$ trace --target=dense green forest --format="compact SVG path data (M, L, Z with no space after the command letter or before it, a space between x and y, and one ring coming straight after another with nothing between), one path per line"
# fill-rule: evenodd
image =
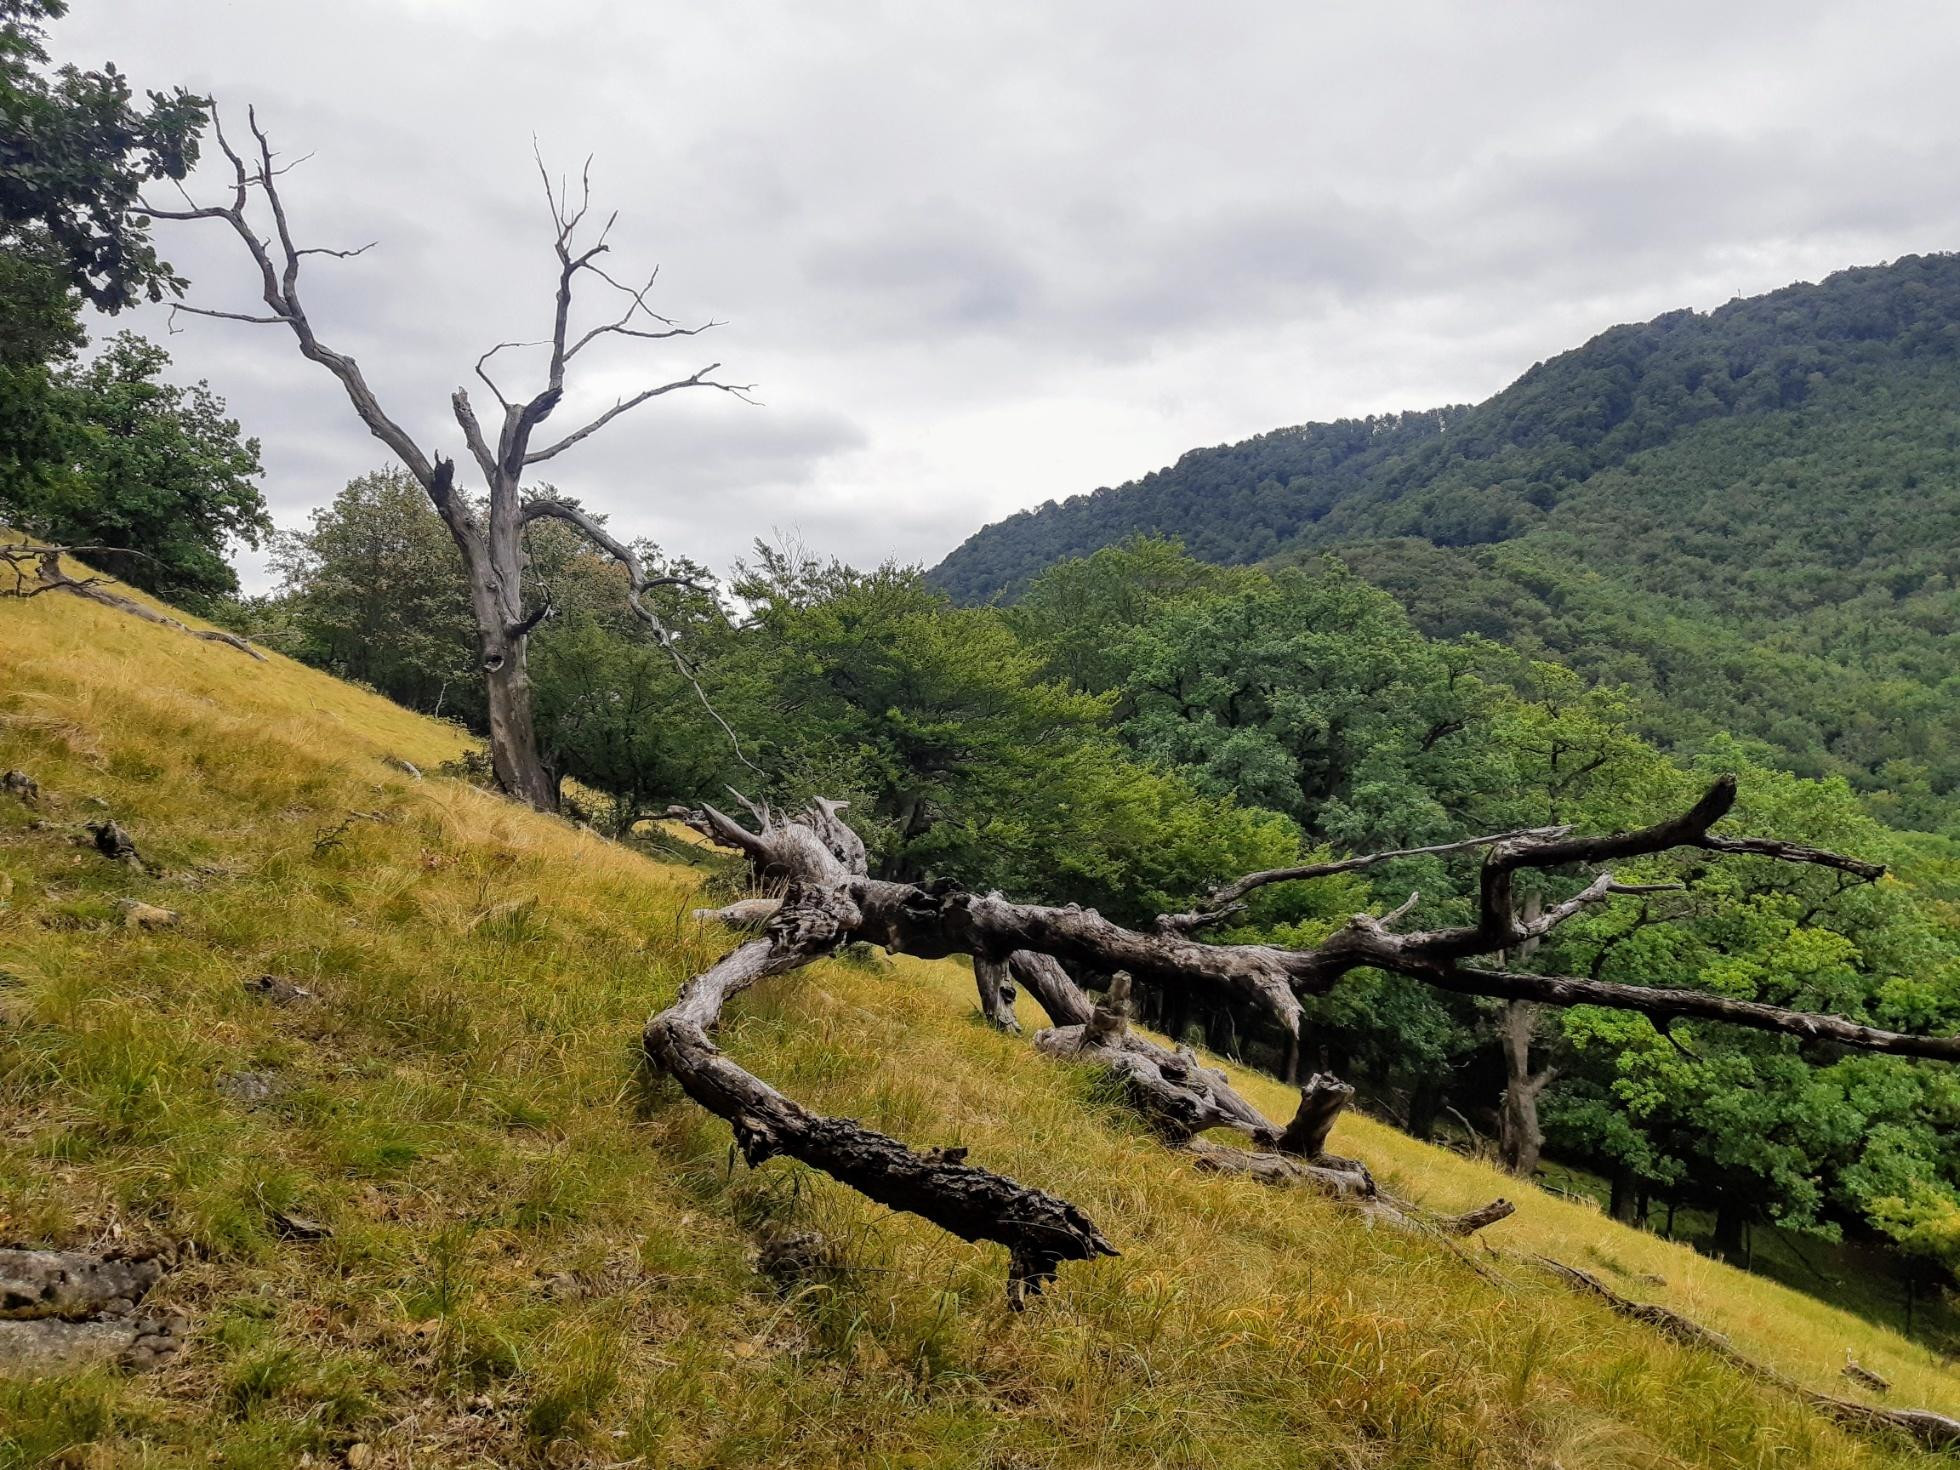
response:
M1960 598L1960 257L1943 254L1851 271L1703 313L1684 311L1606 332L1477 406L1276 431L1238 445L1195 451L1144 481L1028 511L976 534L931 574L934 583L966 601L1021 594L1041 567L1143 533L1175 535L1199 558L1224 564L1299 560L1329 549L1402 601L1427 633L1475 632L1630 690L1643 734L1690 752L1723 730L1762 742L1778 764L1804 775L1844 775L1889 823L1950 832L1960 818L1960 744L1950 737L1960 711L1953 652Z
M1717 735L1688 763L1644 737L1630 697L1483 637L1430 638L1396 601L1332 558L1275 569L1214 567L1163 540L1141 539L1048 569L1012 607L959 607L907 567L862 571L761 545L727 590L687 567L700 590L669 589L663 617L687 652L683 672L624 610L619 567L552 523L529 530L536 599L551 598L533 650L542 746L577 810L626 838L673 800L731 785L778 803L821 794L848 800L878 873L1090 905L1133 925L1184 906L1226 877L1315 853L1409 847L1550 821L1623 828L1674 810L1717 771L1741 773L1748 825L1894 862L1903 876L1874 886L1760 863L1662 859L1636 875L1687 889L1566 925L1533 961L1550 972L1662 984L1693 974L1726 992L1922 1030L1960 1025L1959 880L1935 847L1882 826L1841 778L1779 773L1748 743ZM1325 1067L1357 1080L1413 1133L1474 1129L1528 1173L1542 1146L1611 1180L1614 1212L1631 1221L1661 1202L1706 1213L1710 1247L1739 1256L1748 1221L1893 1239L1928 1264L1955 1257L1960 1207L1960 1089L1941 1071L1873 1057L1821 1058L1791 1041L1580 1009L1542 1017L1380 976L1355 977L1312 1004L1304 1053L1267 1024L1187 995L1144 994L1150 1021L1286 1076ZM236 614L259 638L420 708L479 722L481 688L469 678L467 591L424 496L399 474L358 479L302 533L279 540L284 587ZM1311 944L1359 909L1390 907L1417 891L1423 922L1463 922L1475 907L1475 856L1414 858L1303 889L1269 889L1220 937ZM1510 1118L1498 1100L1548 1068L1537 1117ZM1500 1041L1515 1023L1528 1039L1515 1058ZM732 748L701 697L742 737Z

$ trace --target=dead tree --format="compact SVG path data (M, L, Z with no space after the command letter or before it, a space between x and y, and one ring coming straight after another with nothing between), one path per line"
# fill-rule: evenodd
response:
M339 381L358 417L421 484L451 534L466 571L487 697L491 756L496 777L505 791L539 809L556 809L559 783L538 749L527 660L528 637L550 610L550 602L525 610L523 528L544 517L563 521L626 570L629 603L693 684L693 674L644 594L683 579L649 576L634 550L576 505L550 498L525 499L521 487L527 471L564 453L638 406L673 393L702 388L748 400L749 387L720 380L717 362L623 397L584 424L542 444L535 441L564 395L571 363L595 344L616 339L657 342L698 336L720 323L684 325L654 312L647 303L658 270L637 286L613 277L602 265L616 213L588 241L582 237L590 206L589 159L576 206L565 183L554 187L540 159L557 264L549 334L533 342L500 342L478 357L474 370L502 411L500 422L486 432L463 386L452 394L451 409L467 452L481 475L486 499L480 504L457 484L454 459L427 453L378 400L356 360L319 339L299 295L302 264L307 256L353 257L372 247L343 250L297 245L277 180L293 166L277 166L267 135L247 112L255 146L249 159L230 144L214 107L214 133L234 176L229 203L198 207L186 193L182 209L143 205L155 218L181 221L214 220L227 224L249 256L265 311L229 311L178 303L173 312L289 328L303 357L322 365ZM489 372L497 353L526 347L545 349L544 377L534 393L510 399ZM624 298L618 315L580 330L573 323L574 292L591 282ZM254 196L270 222L267 234L253 218Z
M1129 1030L1121 982L1096 1006L1068 972L1131 975L1175 992L1201 993L1262 1012L1297 1035L1303 998L1322 994L1356 968L1384 969L1456 993L1564 1007L1586 1003L1640 1013L1663 1025L1679 1018L1719 1022L1795 1037L1818 1046L1960 1061L1960 1037L1914 1035L1702 991L1520 972L1487 962L1540 938L1589 906L1652 886L1617 882L1605 865L1680 848L1826 867L1867 882L1883 875L1882 866L1786 841L1713 832L1735 802L1734 778L1724 777L1685 813L1639 831L1581 837L1562 827L1498 834L1452 846L1484 849L1477 921L1460 927L1398 933L1408 903L1381 917L1362 913L1309 950L1196 941L1189 915L1165 917L1150 933L1120 927L1090 909L1024 904L940 882L914 884L869 878L862 844L828 801L788 818L752 803L753 830L711 806L674 813L711 839L743 854L774 908L747 901L729 917L764 929L683 986L677 1001L646 1024L646 1050L697 1101L730 1122L752 1162L780 1152L822 1169L882 1203L924 1216L966 1238L998 1241L1010 1248L1012 1293L1041 1284L1061 1262L1109 1254L1112 1245L1078 1209L1043 1192L941 1154L920 1154L848 1121L818 1118L742 1069L708 1039L727 998L749 985L807 964L855 940L923 957L973 956L984 1013L1003 1026L1001 968L1047 1011L1052 1025L1034 1039L1043 1052L1098 1064L1120 1077L1132 1106L1163 1139L1202 1167L1314 1188L1395 1223L1425 1225L1419 1211L1383 1196L1362 1164L1326 1153L1327 1132L1352 1090L1329 1076L1311 1079L1290 1124L1273 1123L1187 1050L1166 1048ZM1523 917L1512 892L1518 872L1555 875L1598 869L1573 895ZM1259 886L1372 866L1380 855L1252 875L1221 888L1199 912L1216 911ZM1496 1203L1437 1227L1465 1230L1507 1213ZM1250 1147L1225 1147L1202 1135L1220 1128L1239 1133Z
M257 661L266 661L263 654L242 637L216 629L196 629L139 601L112 590L107 584L111 579L97 574L76 578L63 567L64 558L83 552L111 549L100 547L75 547L23 544L0 545L0 561L11 575L11 584L0 588L0 596L28 599L50 592L64 592L200 639L234 648ZM28 578L27 567L33 566L33 579Z

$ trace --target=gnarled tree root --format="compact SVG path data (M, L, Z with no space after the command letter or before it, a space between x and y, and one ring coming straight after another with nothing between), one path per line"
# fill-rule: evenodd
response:
M1859 1430L1903 1434L1930 1450L1960 1450L1960 1421L1928 1410L1880 1408L1809 1389L1784 1374L1743 1355L1729 1339L1664 1306L1633 1301L1618 1294L1592 1274L1541 1255L1535 1261L1577 1288L1601 1300L1616 1314L1649 1325L1677 1343L1705 1350L1754 1378L1791 1393L1843 1425Z

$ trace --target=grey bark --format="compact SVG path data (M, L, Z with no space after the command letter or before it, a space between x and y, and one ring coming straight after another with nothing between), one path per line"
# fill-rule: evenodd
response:
M877 1198L941 1222L957 1233L1009 1243L1016 1284L1041 1281L1061 1260L1090 1258L1111 1248L1078 1211L1046 1196L1025 1206L1068 1243L1036 1259L1010 1213L981 1233L964 1198L974 1191L1020 1200L1029 1192L992 1174L985 1186L924 1183L912 1156L893 1140L824 1147L794 1106L714 1052L705 1031L727 994L856 940L924 957L999 956L1058 1023L1036 1036L1042 1051L1096 1062L1122 1077L1138 1111L1202 1167L1315 1186L1391 1219L1410 1220L1408 1208L1383 1196L1361 1164L1324 1153L1327 1127L1346 1099L1343 1085L1322 1077L1310 1081L1291 1125L1275 1126L1188 1052L1161 1047L1129 1030L1127 977L1146 978L1166 995L1254 1006L1297 1036L1301 996L1322 993L1350 970L1369 965L1462 993L1563 1004L1599 1004L1663 1018L1688 1015L1893 1054L1960 1058L1960 1039L1882 1031L1845 1020L1694 991L1488 969L1468 961L1526 946L1589 905L1649 887L1619 884L1603 871L1574 896L1533 915L1515 911L1511 876L1520 869L1560 869L1681 847L1825 865L1867 880L1884 872L1879 865L1771 839L1717 836L1709 830L1734 804L1734 782L1723 777L1686 813L1648 828L1598 837L1572 837L1563 827L1492 839L1486 845L1478 922L1465 927L1402 934L1389 927L1408 907L1382 918L1362 913L1310 950L1199 943L1180 922L1138 933L1086 908L1017 904L997 894L975 895L946 882L911 884L869 878L862 845L828 801L786 820L754 803L755 831L710 806L677 814L703 834L746 855L759 884L788 886L764 939L750 941L684 987L681 1001L648 1023L647 1047L703 1103L730 1121L751 1153L794 1152ZM1070 965L1118 977L1104 1005L1092 1008L1067 972ZM1217 1126L1245 1133L1255 1148L1227 1148L1200 1136ZM1464 1217L1502 1218L1498 1203Z
M982 1017L991 1025L1009 1034L1018 1035L1021 1029L1015 1010L1017 990L1008 961L977 955L972 960Z

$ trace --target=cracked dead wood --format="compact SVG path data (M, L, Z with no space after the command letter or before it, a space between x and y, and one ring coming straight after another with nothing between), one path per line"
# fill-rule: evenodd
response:
M647 1047L696 1099L730 1121L752 1157L783 1151L814 1163L874 1198L933 1219L965 1237L1001 1240L1016 1254L1015 1281L1040 1280L1061 1261L1102 1254L1110 1246L1072 1206L977 1170L991 1183L942 1186L904 1145L849 1124L815 1118L730 1062L706 1038L724 1000L745 987L857 940L925 958L971 956L984 1014L1002 1025L1003 978L1024 987L1055 1023L1034 1038L1044 1053L1095 1062L1121 1077L1135 1109L1200 1167L1315 1188L1381 1216L1440 1234L1465 1233L1511 1213L1503 1200L1459 1216L1431 1219L1381 1192L1362 1164L1325 1153L1326 1132L1351 1091L1331 1077L1310 1080L1293 1121L1276 1126L1187 1050L1162 1047L1129 1029L1123 978L1101 1006L1092 1005L1067 969L1126 977L1260 1011L1297 1036L1301 998L1322 994L1355 968L1376 967L1459 993L1564 1006L1588 1004L1636 1012L1662 1022L1681 1017L1717 1021L1857 1050L1960 1060L1960 1037L1891 1032L1835 1015L1799 1011L1685 988L1641 986L1508 970L1477 962L1520 950L1591 904L1653 889L1599 872L1568 900L1522 914L1514 902L1513 877L1522 869L1556 873L1684 848L1828 867L1866 882L1883 875L1880 865L1775 839L1713 833L1736 799L1733 779L1724 777L1684 813L1644 829L1577 837L1565 828L1532 829L1447 845L1444 850L1484 849L1478 919L1468 926L1399 933L1409 903L1382 917L1361 913L1311 949L1199 942L1177 915L1146 933L1125 928L1086 908L1015 903L999 894L976 895L948 882L900 883L868 877L863 845L828 801L788 817L745 799L754 830L711 806L668 813L746 858L759 888L783 893L762 938L748 941L688 983L676 1005L648 1022ZM1253 876L1271 882L1348 871L1388 855ZM984 1229L970 1205L979 1197L1023 1203ZM1218 1128L1242 1133L1254 1147L1231 1148L1201 1136ZM1044 1248L1027 1240L1027 1217L1054 1233Z
M1009 1034L1018 1035L1021 1029L1015 1010L1018 991L1007 960L990 957L975 956L973 966L982 1017L992 1026Z
M64 557L73 555L76 548L33 545L0 545L0 560L4 560L13 573L13 585L0 594L25 599L49 592L65 592L204 641L218 643L242 652L256 661L264 662L266 656L244 639L219 629L194 629L183 622L141 602L111 590L106 584L110 579L95 575L82 578L72 577L62 565ZM34 581L27 581L24 567L31 562L34 566Z
M831 954L853 935L863 916L845 889L867 869L863 844L837 815L842 804L824 802L785 823L760 806L751 808L763 829L754 834L711 807L689 817L701 829L746 853L756 874L787 883L762 937L745 942L683 986L673 1005L649 1019L642 1039L650 1058L700 1104L729 1122L744 1156L752 1166L780 1154L814 1166L888 1208L920 1215L963 1239L996 1241L1009 1249L1009 1300L1016 1308L1054 1276L1061 1262L1117 1254L1087 1214L1063 1199L964 1161L965 1150L919 1150L853 1121L814 1114L731 1061L710 1039L727 999L759 982Z
M1618 1294L1589 1272L1540 1255L1537 1262L1575 1287L1597 1298L1616 1314L1648 1325L1679 1344L1706 1351L1754 1378L1791 1393L1838 1422L1861 1431L1904 1435L1930 1450L1960 1450L1960 1421L1928 1410L1881 1408L1809 1389L1784 1374L1741 1353L1729 1339L1664 1306L1633 1301Z
M487 429L461 386L449 404L464 447L480 473L487 499L480 503L457 485L455 459L430 453L385 409L355 359L320 340L300 294L302 263L307 255L350 256L365 252L298 247L289 222L274 151L254 112L247 114L252 143L235 148L213 107L213 134L232 171L228 201L201 207L186 194L181 209L145 202L144 211L161 220L220 222L243 249L263 310L239 311L175 304L171 312L288 328L302 356L324 367L338 381L358 417L421 485L450 533L466 573L486 690L492 767L503 791L541 810L558 808L559 781L538 749L528 661L529 636L549 611L549 603L525 611L523 527L548 516L565 524L626 571L629 604L692 687L746 766L739 741L711 705L660 616L646 603L647 592L685 580L648 573L636 549L607 532L600 519L568 501L523 497L526 471L563 453L642 404L674 394L704 389L750 402L750 386L719 379L715 362L623 395L593 418L546 444L536 437L567 395L569 369L587 350L604 343L681 341L717 328L713 319L688 326L654 312L648 301L657 272L638 285L621 282L603 268L615 215L590 230L589 164L576 205L566 184L554 187L540 160L556 258L548 334L532 342L501 341L476 359L474 373L496 400L502 419ZM536 391L508 396L489 366L499 352L536 348L545 360ZM594 287L623 298L616 314L581 329L574 321L575 295Z

